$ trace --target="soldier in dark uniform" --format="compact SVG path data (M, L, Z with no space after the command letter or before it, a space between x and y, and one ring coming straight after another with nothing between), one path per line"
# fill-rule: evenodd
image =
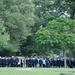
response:
M34 63L34 67L37 67L38 61L38 60L35 56Z
M42 58L40 58L38 64L39 62L39 67L43 67L43 63Z
M11 67L14 67L14 57L12 56L10 60Z
M2 60L2 67L6 67L6 57L3 57Z
M46 67L49 68L50 66L49 58L46 58Z
M8 57L7 60L7 67L10 67L10 63L11 65L10 61L10 57Z
M35 61L35 59L33 58L31 58L31 67L34 67Z
M29 67L32 67L32 58L29 58Z
M60 69L61 65L61 59L59 58L57 58L57 65Z
M61 67L64 67L64 59L62 57L61 62Z
M53 62L52 64L53 60L52 58L49 59L50 67L54 66L53 65Z
M26 58L26 67L29 67L29 58Z
M17 56L14 61L15 61L15 66L18 67L19 58Z
M23 58L20 59L21 63L21 67L23 67Z
M57 66L57 60L56 59L52 59L52 66L55 67Z

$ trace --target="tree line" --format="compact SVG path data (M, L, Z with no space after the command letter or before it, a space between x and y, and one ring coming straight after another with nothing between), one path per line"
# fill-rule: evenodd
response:
M39 55L41 56L48 55L46 56L51 55L55 53L58 54L62 52L67 53L68 53L68 56L73 56L74 58L75 48L75 7L75 1L73 0L39 0L0 0L0 55L3 56L20 55L29 56L34 55L32 56Z

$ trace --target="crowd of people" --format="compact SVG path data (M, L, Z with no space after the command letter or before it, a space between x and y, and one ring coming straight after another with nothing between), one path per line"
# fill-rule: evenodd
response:
M0 67L23 67L24 63L24 57L17 57L11 56L13 57L0 57Z
M64 67L64 59L59 57L55 58L41 57L43 58L39 57L31 57L33 56L29 57L24 58L26 57L17 57L11 56L13 57L0 57L0 67L44 67L49 68L53 67L57 68ZM74 68L75 68L75 59L73 58L67 58L66 63L67 61L67 67Z
M31 57L30 58L26 58L26 67L37 67L37 65L40 67L44 67L48 68L52 67L57 68L64 67L64 58L56 57L58 58L50 58L44 57L42 58L38 58L34 57L36 58ZM66 62L67 66L67 67L71 68L75 68L75 59L71 58L67 58Z

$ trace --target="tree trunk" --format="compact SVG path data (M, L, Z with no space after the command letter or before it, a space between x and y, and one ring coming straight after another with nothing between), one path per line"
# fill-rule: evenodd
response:
M67 67L66 58L66 50L63 50L64 58L64 67L66 68Z

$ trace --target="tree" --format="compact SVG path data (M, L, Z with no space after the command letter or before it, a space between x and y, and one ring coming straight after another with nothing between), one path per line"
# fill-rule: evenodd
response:
M34 25L34 5L31 0L0 0L0 13L1 11L0 15L1 19L5 22L2 24L6 27L6 31L8 32L10 36L10 40L8 45L7 48L8 49L12 51L16 51L14 52L19 51L20 51L20 47L22 43L22 41L26 41L27 36L31 35L31 30Z
M35 14L37 18L36 19L35 26L33 30L36 31L37 31L40 25L45 26L46 26L49 21L55 19L60 16L63 15L67 16L68 18L70 15L70 18L74 18L75 12L74 13L75 7L74 9L75 5L75 1L73 0L68 0L70 1L66 0L33 0L35 7ZM73 11L73 15L72 13Z
M64 57L66 57L66 53L67 50L70 50L75 49L75 29L74 31L75 27L75 20L68 19L64 18L60 17L62 18L58 18L55 20L50 21L47 27L40 27L40 28L36 33L36 41L38 45L44 45L48 46L52 49L55 49L53 48L58 49L64 51ZM66 66L66 58L65 59L64 64L65 62L65 68Z
M35 6L35 23L33 27L32 28L32 32L33 34L27 38L26 42L24 42L22 46L25 46L21 48L23 49L27 49L25 50L27 51L32 54L32 53L36 53L39 54L40 53L39 51L40 49L42 53L43 50L44 49L46 48L41 49L41 48L42 47L38 48L36 43L35 40L35 32L39 29L39 25L40 27L41 25L45 27L50 20L56 19L57 16L58 18L58 13L54 12L52 8L51 8L52 6L52 2L51 1L53 0L33 0L33 2ZM50 13L50 8L52 11ZM23 51L22 53L24 53ZM30 38L29 39L29 37L30 37ZM28 53L24 52L27 53L25 55Z

